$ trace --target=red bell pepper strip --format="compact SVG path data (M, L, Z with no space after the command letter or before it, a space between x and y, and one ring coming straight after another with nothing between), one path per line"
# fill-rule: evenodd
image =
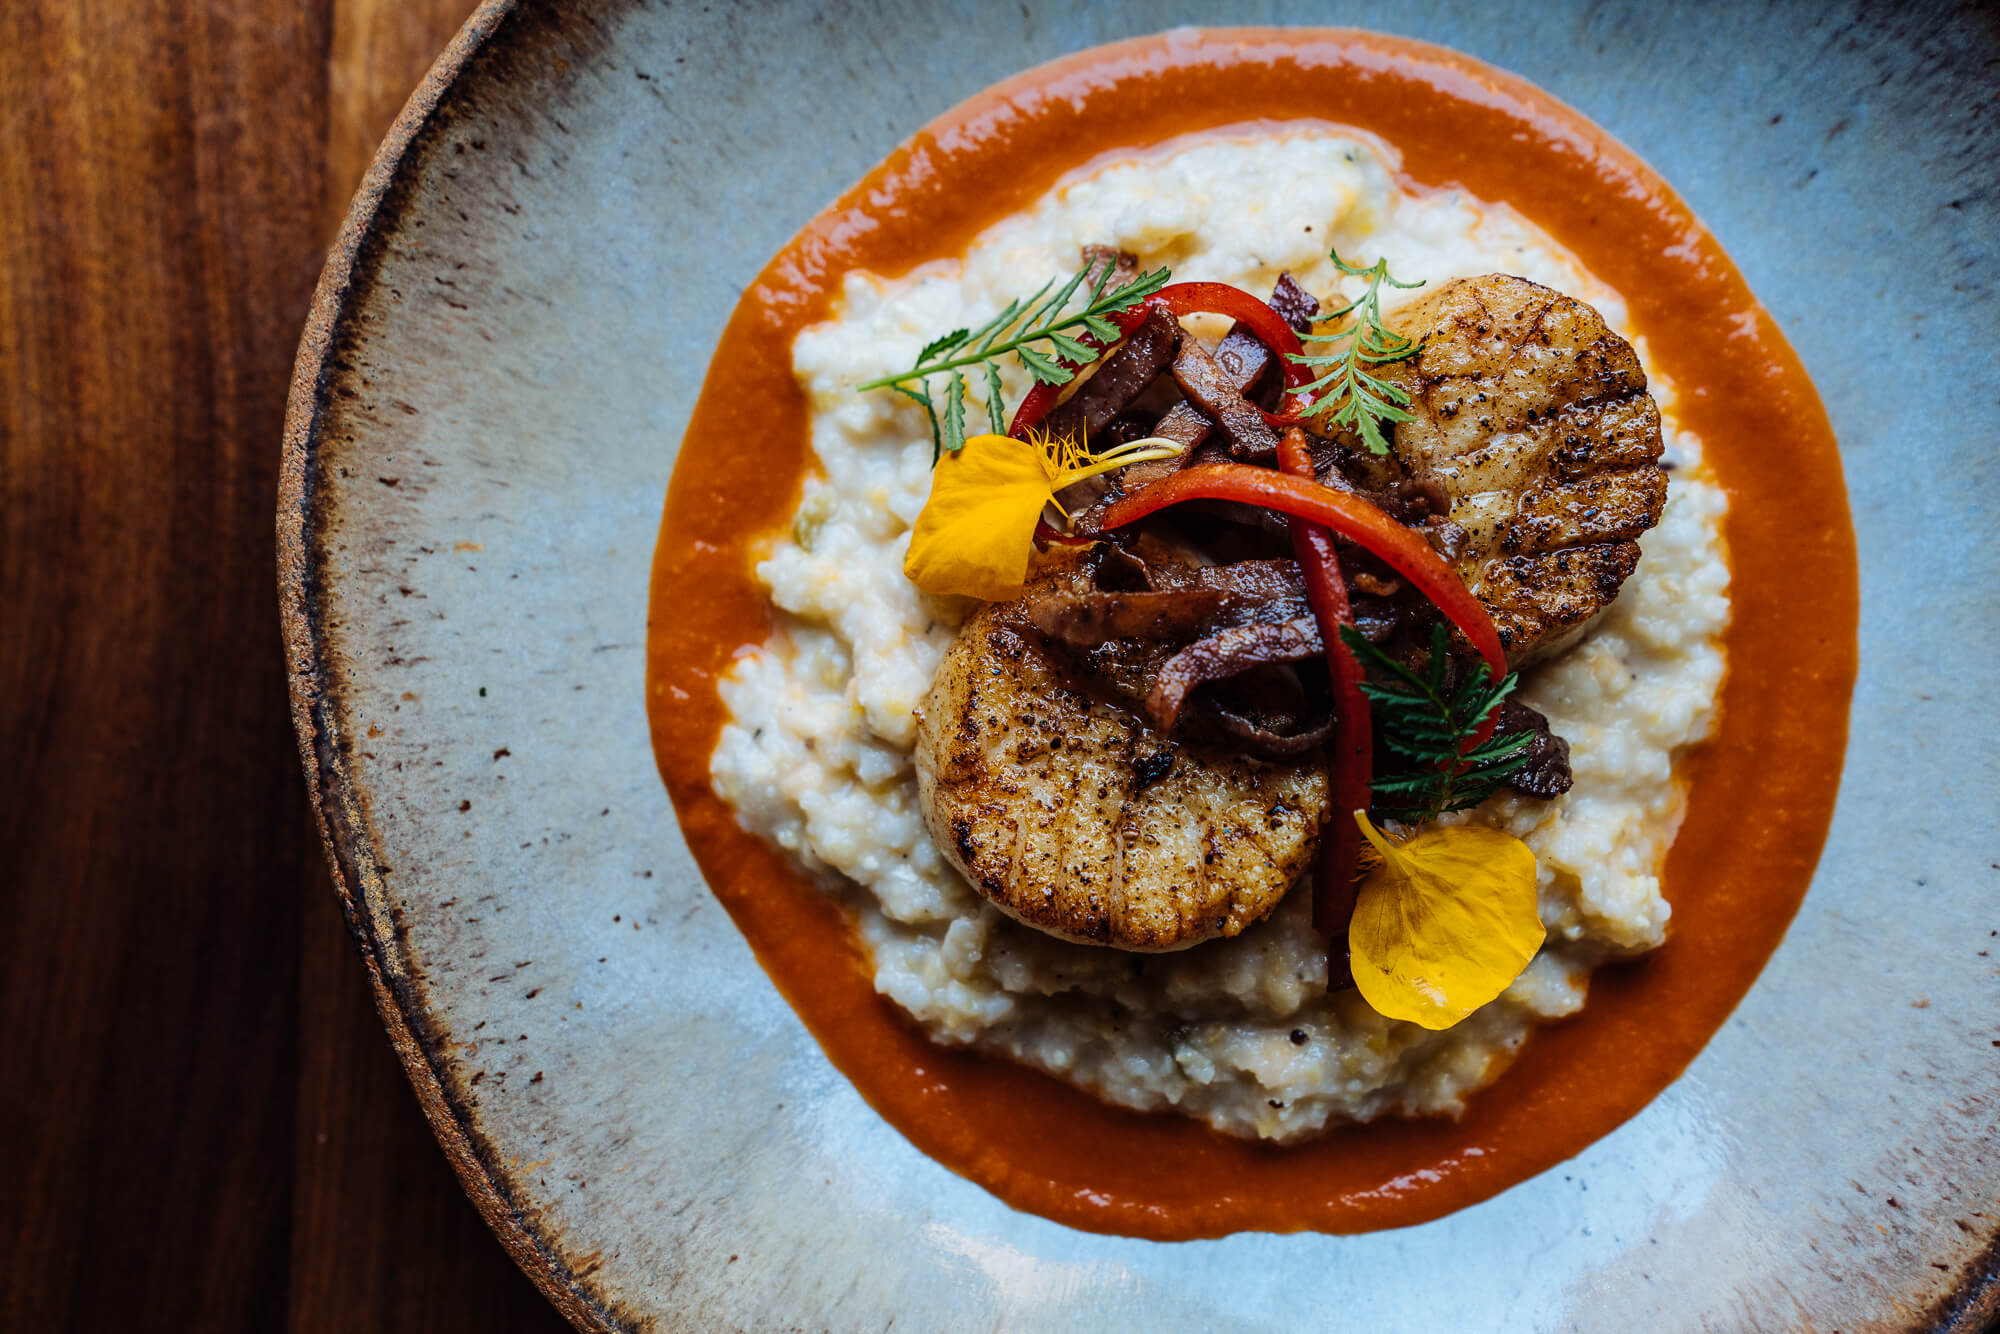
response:
M1352 812L1366 809L1372 800L1372 732L1368 700L1359 688L1364 673L1351 650L1340 640L1339 627L1352 624L1352 613L1331 533L1322 525L1296 521L1290 525L1295 553L1324 642L1332 686L1336 726L1330 777L1331 820L1319 843L1312 917L1318 930L1337 940L1344 938L1356 903L1355 875L1363 839ZM1314 470L1303 433L1295 427L1284 432L1279 445L1279 464L1286 473L1311 478ZM1329 986L1337 983L1330 959Z
M1368 501L1302 477L1241 464L1213 464L1184 469L1122 498L1106 508L1098 527L1119 528L1173 504L1196 499L1223 499L1261 506L1325 527L1372 552L1421 591L1465 635L1497 681L1507 674L1499 635L1485 609L1419 532L1396 522ZM1498 711L1483 724L1482 733L1490 735Z
M1040 423L1056 405L1061 387L1038 381L1023 398L1009 427L1009 434L1018 439L1025 439L1029 431ZM1095 342L1086 335L1088 341Z

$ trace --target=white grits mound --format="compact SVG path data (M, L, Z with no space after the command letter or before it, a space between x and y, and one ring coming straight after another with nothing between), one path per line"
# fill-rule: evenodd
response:
M1660 945L1670 916L1657 876L1684 807L1672 760L1709 730L1725 665L1718 641L1729 617L1720 489L1704 479L1698 440L1675 426L1673 389L1651 376L1672 464L1668 506L1636 572L1591 637L1525 678L1521 694L1571 743L1575 788L1551 803L1500 795L1467 817L1508 828L1536 852L1547 946L1501 998L1443 1034L1375 1015L1353 990L1327 994L1325 943L1310 929L1307 886L1239 938L1149 957L1061 942L1013 922L985 903L936 853L922 825L912 764L913 714L968 605L922 594L901 575L910 526L928 495L931 440L921 413L892 393L855 394L853 384L910 365L929 336L986 319L1007 301L1075 268L1081 244L1113 243L1184 280L1217 280L1265 293L1284 269L1323 301L1336 286L1327 247L1432 282L1502 270L1587 300L1629 339L1625 303L1514 211L1451 192L1409 194L1395 183L1386 149L1319 130L1255 138L1197 139L1069 181L1028 211L989 228L962 260L934 262L895 282L851 273L836 318L803 332L794 345L795 372L811 399L812 441L824 475L807 481L792 532L774 541L756 573L784 615L771 641L742 659L719 687L732 717L711 760L714 786L745 826L783 848L849 903L874 954L877 986L939 1040L996 1050L1128 1107L1177 1110L1237 1135L1292 1140L1340 1118L1459 1112L1465 1096L1496 1076L1536 1022L1578 1010L1593 962ZM1027 387L1017 367L1007 381L1011 404ZM1213 340L1224 326L1190 321L1195 333Z

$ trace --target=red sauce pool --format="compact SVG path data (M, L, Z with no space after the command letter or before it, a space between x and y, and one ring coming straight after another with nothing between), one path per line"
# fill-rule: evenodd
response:
M747 289L722 338L674 473L655 561L647 691L655 752L688 841L712 888L834 1064L920 1149L1014 1205L1080 1228L1172 1240L1247 1230L1352 1232L1419 1223L1481 1200L1576 1153L1638 1111L1685 1067L1749 987L1791 920L1816 865L1836 795L1857 656L1858 570L1836 443L1814 389L1781 333L1720 247L1661 178L1589 121L1522 80L1438 47L1352 30L1242 29L1186 32L1106 46L1036 69L991 89L933 122L805 228ZM1620 292L1732 503L1724 527L1733 579L1727 675L1716 733L1679 766L1690 791L1687 816L1664 870L1673 936L1646 960L1597 970L1582 1014L1542 1029L1460 1120L1378 1120L1288 1150L1235 1140L1182 1117L1119 1111L1033 1070L931 1043L874 991L866 957L843 914L770 848L742 830L709 786L708 761L725 716L715 685L738 649L770 634L770 611L750 572L755 541L789 520L809 465L806 404L790 376L790 343L801 328L827 317L842 274L858 266L887 276L963 250L983 227L1028 205L1088 159L1222 126L1304 118L1359 127L1399 149L1405 183L1512 203Z

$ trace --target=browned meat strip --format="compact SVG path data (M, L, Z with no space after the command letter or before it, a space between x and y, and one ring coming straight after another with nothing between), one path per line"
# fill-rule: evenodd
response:
M1189 694L1199 685L1237 675L1256 665L1307 661L1324 653L1324 643L1314 616L1308 612L1276 622L1256 622L1226 627L1193 643L1167 660L1159 670L1147 701L1147 712L1155 727L1164 733L1172 733Z
M1214 423L1194 406L1183 400L1163 415L1153 429L1153 435L1173 440L1191 451L1205 440L1213 429Z
M1161 372L1171 365L1183 340L1180 325L1171 313L1158 306L1149 308L1144 319L1120 345L1099 363L1095 373L1049 415L1046 424L1051 433L1091 440L1130 406Z
M1088 578L1087 587L1109 592L1118 591L1136 592L1154 590L1150 563L1142 553L1123 546L1105 544L1089 548L1078 566Z
M1329 713L1322 688L1305 695L1300 676L1287 665L1298 660L1282 633L1268 628L1290 624L1294 632L1311 621L1302 580L1292 560L1251 558L1224 565L1195 564L1188 553L1149 534L1133 549L1099 547L1083 555L1069 579L1052 579L1017 605L1071 681L1106 702L1147 717L1180 741L1225 741L1233 736L1252 756L1279 757L1301 753ZM1163 716L1149 704L1161 673L1177 654L1220 631L1243 626L1264 626L1205 647L1175 669L1192 673L1179 685L1172 710ZM1359 598L1357 615L1376 616L1386 604L1379 599ZM1190 701L1185 693L1206 682L1215 686Z
M1323 747L1331 738L1335 724L1330 712L1321 710L1317 721L1304 721L1299 730L1281 729L1269 720L1250 717L1216 700L1206 701L1205 715L1221 732L1238 740L1253 754L1269 757L1281 757L1299 755Z
M1306 614L1304 583L1294 562L1283 560L1249 560L1215 567L1163 562L1151 564L1122 551L1115 557L1086 558L1085 569L1095 580L1058 582L1022 599L1026 617L1046 637L1075 648L1092 648L1117 640L1157 641L1193 639L1219 624L1249 620L1279 622Z
M1523 794L1544 799L1553 798L1569 790L1573 782L1569 759L1569 743L1552 733L1547 716L1520 701L1510 698L1504 702L1495 735L1499 737L1525 731L1534 735L1526 749L1527 763L1510 777L1509 785Z
M1122 443L1148 435L1177 441L1185 447L1181 457L1136 465L1121 475L1119 490L1128 493L1186 466L1217 425L1210 415L1183 398L1148 427L1145 413L1126 410L1144 394L1148 385L1136 381L1145 364L1142 351L1120 363L1119 359L1131 346L1121 347L1050 419L1051 430L1087 429L1093 444ZM1241 396L1249 398L1251 386L1270 364L1268 349L1240 323L1233 327L1214 357ZM1308 328L1319 302L1282 273L1268 304L1296 328ZM1114 290L1137 274L1136 258L1106 246L1086 246L1083 253L1089 280L1094 282L1106 264L1116 264L1106 290ZM1252 448L1261 451L1269 427L1240 413L1231 418L1254 437ZM1118 411L1100 423L1098 418L1110 403L1119 403ZM1225 429L1223 439L1234 447L1237 435ZM1090 384L1110 376L1093 396Z
M1182 562L1158 561L1147 565L1149 586L1164 591L1183 589L1222 589L1247 599L1266 600L1303 597L1304 581L1292 560L1247 560L1225 565L1195 565Z
M1308 333L1319 310L1319 301L1296 283L1287 271L1280 276L1267 303L1298 333Z
M1122 487L1127 493L1200 461L1219 461L1226 457L1219 446L1202 453L1196 453L1215 429L1215 421L1185 398L1161 416L1149 434L1181 442L1186 447L1179 459L1161 460L1135 466L1123 473ZM1231 330L1214 353L1216 361L1244 398L1254 402L1260 395L1259 384L1271 363L1269 352L1261 341L1239 322ZM1268 304L1297 329L1306 330L1318 308L1317 300L1301 288L1286 273L1281 275Z
M1232 610L1241 601L1225 590L1199 588L1168 592L1084 592L1056 587L1036 597L1025 599L1027 616L1041 634L1073 647L1094 647L1117 639L1158 640L1184 639L1200 633L1203 627Z
M1114 292L1132 282L1138 275L1137 256L1113 246L1093 244L1081 247L1082 263L1087 272L1082 286L1092 289L1108 264L1113 270L1105 286L1105 292Z
M1182 445L1182 453L1177 457L1153 460L1128 466L1118 473L1120 489L1128 494L1161 479L1186 466L1194 451L1210 434L1214 425L1208 418L1183 400L1167 412L1144 434L1151 437L1170 440Z
M1233 379L1239 391L1246 399L1263 406L1274 406L1281 378L1269 373L1275 363L1264 343L1241 322L1234 325L1215 350L1216 360ZM1268 304L1292 327L1301 333L1308 332L1319 307L1317 299L1299 287L1288 272L1280 275Z
M1184 467L1195 467L1213 463L1224 463L1233 461L1228 446L1212 434L1189 453Z
M1185 339L1172 365L1173 378L1194 405L1215 420L1234 457L1240 461L1268 462L1276 458L1277 438L1260 411L1240 394L1231 375L1194 339Z
M1255 400L1263 388L1263 381L1271 363L1269 351L1261 341L1243 325L1239 324L1232 327L1217 346L1214 356L1218 364L1244 397Z

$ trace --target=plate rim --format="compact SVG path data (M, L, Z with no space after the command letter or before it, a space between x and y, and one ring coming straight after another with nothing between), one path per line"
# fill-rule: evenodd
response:
M612 1334L629 1326L589 1288L557 1246L532 1223L495 1167L494 1147L471 1130L469 1110L439 1073L430 1024L412 979L411 961L338 737L333 715L320 573L314 558L321 515L314 511L313 475L318 462L338 345L354 311L357 279L376 246L395 225L405 166L439 127L450 98L480 56L523 14L522 0L482 0L416 86L378 148L345 213L316 285L295 358L283 428L277 492L277 587L290 710L311 805L346 923L366 970L374 1005L431 1129L471 1201L510 1257L560 1313L579 1329Z

